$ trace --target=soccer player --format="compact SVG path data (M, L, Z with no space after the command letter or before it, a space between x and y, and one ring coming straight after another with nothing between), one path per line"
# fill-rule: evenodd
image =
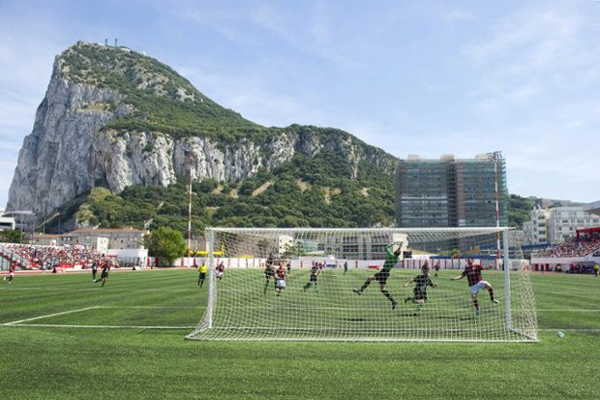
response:
M98 279L94 280L94 283L96 283L100 281L102 281L102 283L101 287L103 287L108 279L109 272L110 268L110 263L106 262L104 265L101 273L101 277Z
M276 276L276 286L277 296L279 296L280 295L282 290L286 288L285 277L286 271L282 263L277 270L275 274Z
M344 263L344 267L343 265L344 270L344 274L346 274L348 270L348 264L347 259Z
M8 282L6 283L11 284L14 278L16 267L16 262L13 261L10 265L8 271L8 276L4 277L3 282Z
M291 263L289 260L286 265L287 273L290 274L291 272Z
M96 260L94 260L91 267L92 272L92 276L94 283L96 279L97 269L98 265Z
M217 279L222 280L224 273L225 266L224 265L223 261L221 261L216 268L216 278L219 278Z
M600 268L598 264L599 263L595 263L593 267L595 277L598 277L600 273Z
M263 293L266 294L267 289L269 285L271 279L275 274L275 270L274 272L273 265L272 256L270 255L266 263L264 273L266 281L265 284Z
M314 284L315 292L318 293L317 282L317 278L320 272L320 270L318 266L317 265L313 265L310 272L310 278L308 283L303 287L303 291L306 292L306 290L310 288L311 284Z
M199 273L198 282L198 286L201 287L203 286L204 281L206 277L206 274L208 270L208 268L205 262L203 261L200 267L197 269Z
M482 278L481 271L485 269L481 265L473 264L473 259L467 259L467 265L461 275L449 278L452 280L456 280L464 278L466 276L469 284L472 301L475 309L475 314L480 315L480 310L477 296L480 289L485 288L489 291L491 301L496 304L499 304L499 300L495 299L492 286Z
M377 280L380 286L380 291L392 302L392 310L396 309L397 303L386 289L386 283L390 274L390 270L395 266L401 253L402 243L400 242L397 249L393 252L393 247L394 243L388 244L386 247L386 251L387 257L381 270L375 274L368 277L360 289L352 290L360 296L367 287L368 287L372 280Z
M436 288L437 284L433 282L429 276L429 269L422 269L422 274L415 277L409 281L403 286L407 287L410 283L415 283L415 285L412 297L408 297L403 301L406 303L410 301L418 305L414 312L413 315L417 316L422 307L424 306L427 300L427 287L430 286Z
M435 271L434 277L438 277L438 274L440 270L440 263L441 262L437 261L434 267Z

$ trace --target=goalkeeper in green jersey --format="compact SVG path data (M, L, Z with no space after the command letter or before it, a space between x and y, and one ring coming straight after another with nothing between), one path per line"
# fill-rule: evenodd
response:
M359 295L361 295L365 289L369 286L372 280L377 280L380 286L380 291L392 302L392 310L396 309L397 303L386 289L387 280L390 274L390 270L398 263L398 259L401 253L402 242L399 242L398 247L394 252L393 249L394 242L386 246L386 254L387 254L385 262L381 270L375 274L368 277L360 289L353 291Z
M422 268L422 274L413 278L404 285L406 288L410 283L415 283L415 286L412 297L408 297L403 301L407 302L411 301L417 305L413 315L417 316L421 309L425 304L427 300L427 290L428 286L436 288L437 284L433 282L429 276L429 268Z

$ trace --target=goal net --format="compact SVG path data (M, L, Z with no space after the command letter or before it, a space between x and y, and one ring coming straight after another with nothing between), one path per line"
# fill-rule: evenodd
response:
M529 263L523 259L518 247L510 247L510 229L503 228L297 229L207 228L209 298L205 314L196 329L186 338L200 340L314 340L337 341L475 341L524 342L537 341L537 323L533 293L528 273ZM469 285L469 278L457 279L469 263L483 266L482 277L488 284ZM473 286L480 287L476 297L472 296ZM470 283L478 281L476 275Z

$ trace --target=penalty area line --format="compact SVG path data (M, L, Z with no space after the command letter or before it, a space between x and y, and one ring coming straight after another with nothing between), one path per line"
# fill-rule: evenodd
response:
M2 324L2 325L9 326L13 326L21 324L21 323L35 320L47 318L74 313L81 312L93 309L97 309L99 307L97 306L91 306L93 307L88 307L80 309L72 310L56 313L39 316L20 320L10 322Z
M196 328L196 326L148 326L126 325L119 325L115 326L109 325L72 325L50 324L4 324L5 326L18 327L37 327L60 328L77 328L100 329L136 329L169 330L176 330L183 329L187 330Z

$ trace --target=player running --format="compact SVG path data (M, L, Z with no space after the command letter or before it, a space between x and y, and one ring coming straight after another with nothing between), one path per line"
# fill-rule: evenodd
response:
M285 278L286 270L283 265L281 263L275 274L276 276L276 286L277 296L280 296L282 290L284 290L286 286Z
M440 263L441 262L437 261L434 267L435 272L434 277L438 277L438 274L440 270Z
M4 277L3 282L8 282L6 283L11 284L14 278L15 274L16 266L16 262L12 262L9 267L8 272L8 276Z
M374 279L378 281L380 286L380 291L392 302L392 310L396 309L397 303L386 289L386 283L390 274L390 270L397 264L400 253L401 255L402 242L399 242L398 248L394 252L393 249L394 242L386 246L386 252L387 256L384 265L380 271L368 277L360 289L352 290L360 296Z
M201 262L203 263L198 267L197 271L199 272L198 282L198 286L201 288L202 287L206 277L206 274L208 270L208 268L205 262Z
M92 275L92 279L95 283L96 278L98 265L96 260L95 259L92 263L91 269Z
M456 280L464 278L466 276L469 284L472 301L475 309L475 314L480 315L480 310L477 296L480 289L485 288L489 291L491 301L496 304L500 303L494 296L493 289L490 283L482 279L481 271L485 269L480 264L473 264L473 259L467 259L467 265L461 275L449 278L452 280Z
M105 263L102 270L101 275L102 276L98 279L94 280L94 283L96 283L100 281L102 281L102 283L101 287L103 287L108 279L108 277L110 269L110 263Z
M409 281L403 286L407 287L410 283L415 283L414 291L413 292L413 296L405 298L404 303L411 301L418 305L413 314L413 315L417 316L422 307L424 306L427 300L427 287L437 287L437 284L433 282L429 276L429 269L423 269L422 274L415 277Z
M314 284L315 292L318 293L317 280L318 275L321 271L317 265L313 265L310 272L310 278L308 283L303 287L303 291L305 292L310 288L311 284Z

